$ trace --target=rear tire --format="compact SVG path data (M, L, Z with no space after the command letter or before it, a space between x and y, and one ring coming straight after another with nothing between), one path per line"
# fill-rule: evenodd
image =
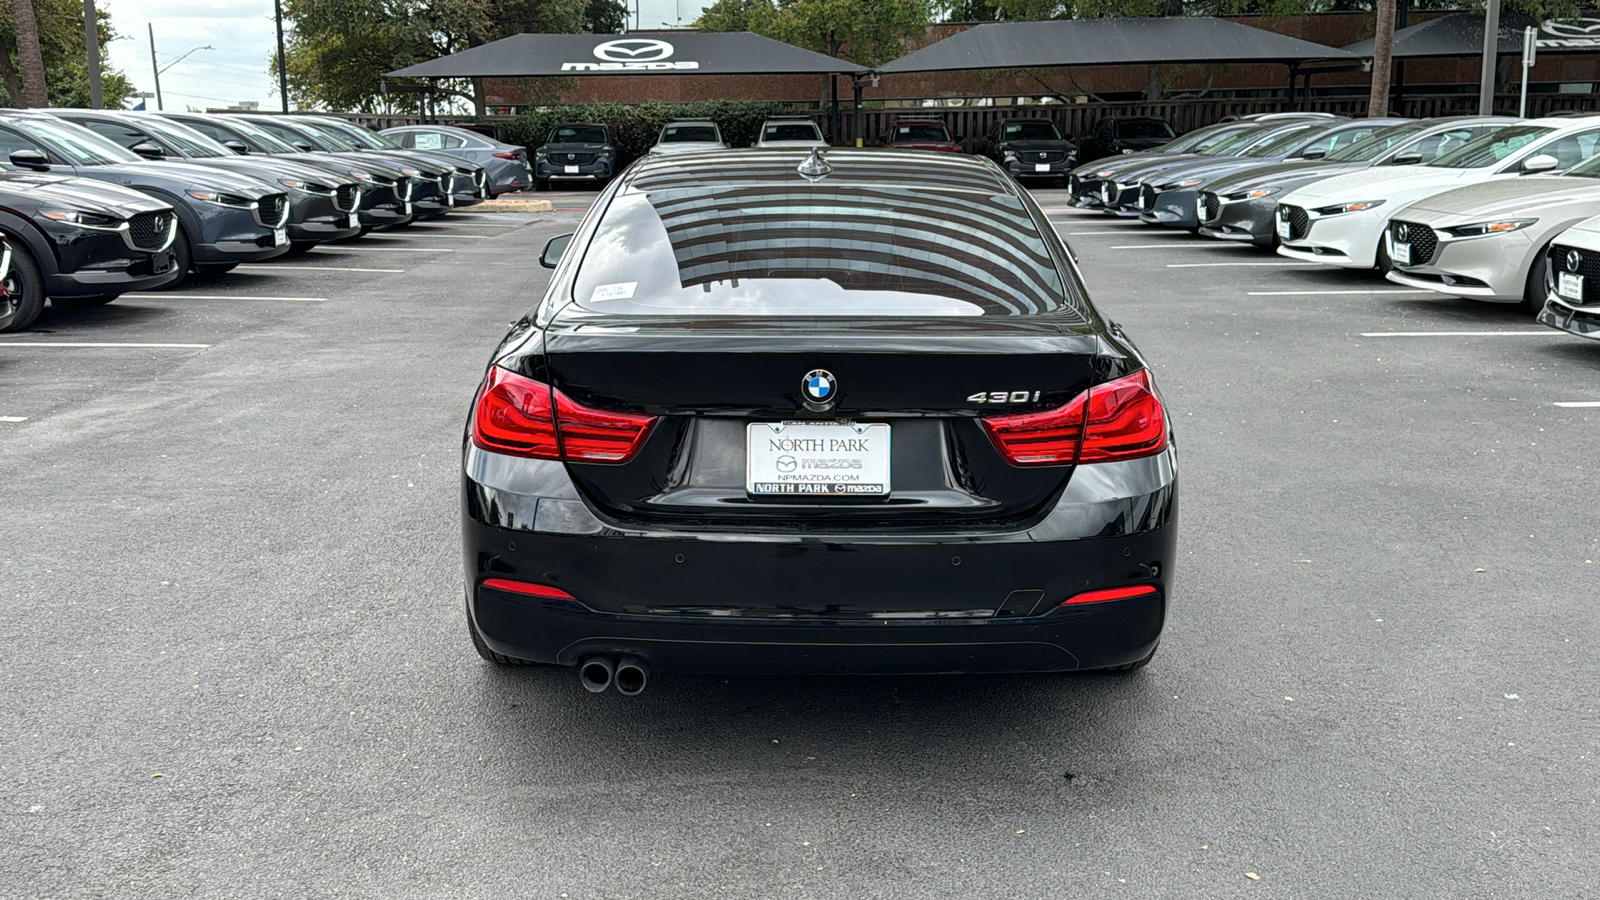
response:
M18 331L26 328L36 320L43 310L46 298L42 274L29 253L20 247L18 242L12 242L12 254L10 268L2 282L7 296L0 297L0 333Z
M1538 252L1529 272L1525 284L1523 299L1519 307L1532 316L1536 316L1544 309L1547 294L1546 283L1548 264L1548 244Z

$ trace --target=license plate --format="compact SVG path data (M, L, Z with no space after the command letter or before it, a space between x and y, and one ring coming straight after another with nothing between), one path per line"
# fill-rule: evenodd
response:
M575 165L565 165L564 170L565 174L578 174L580 170L579 166Z
M1035 172L1050 172L1050 165L1047 163L1035 163Z
M1412 260L1411 249L1411 245L1408 243L1395 242L1391 254L1392 262L1399 265L1410 265Z
M274 230L273 236L274 246L282 246L288 243L286 229L280 228Z
M1287 240L1291 238L1291 229L1289 221L1285 217L1279 216L1277 219L1276 231L1280 239Z
M1557 295L1563 298L1578 301L1583 301L1583 292L1584 276L1567 273L1558 273L1557 280Z
M1201 221L1206 221L1206 206L1203 199L1196 199L1196 209L1197 219Z
M355 228L359 227L359 217L358 213L353 212L348 215L347 227Z
M750 424L747 428L747 492L753 496L829 496L884 497L890 493L890 454L891 426L886 423L829 423L783 422Z
M402 215L408 216L412 214L413 210L412 204L409 200L402 203Z
M166 253L161 253L152 258L152 270L153 274L162 274L166 272L171 268L172 262L172 258L170 254Z

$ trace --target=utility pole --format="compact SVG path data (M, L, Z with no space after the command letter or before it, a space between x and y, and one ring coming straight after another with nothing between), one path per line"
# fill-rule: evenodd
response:
M282 113L288 113L287 82L281 0L274 0L277 41L277 57Z
M1479 102L1479 115L1487 116L1493 113L1494 94L1498 57L1498 35L1501 0L1487 0L1485 17Z
M97 13L95 7L94 0L83 0L86 48L90 91L90 109L103 109Z
M152 68L158 112L163 109L159 79L160 71L157 62L155 44L153 33L153 23L147 23L149 38Z

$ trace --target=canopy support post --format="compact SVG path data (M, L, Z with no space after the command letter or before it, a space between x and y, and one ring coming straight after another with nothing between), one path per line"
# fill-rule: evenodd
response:
M1298 64L1294 62L1288 63L1288 82L1286 111L1290 111L1296 108L1296 95L1299 70Z
M1479 116L1493 115L1494 95L1498 64L1498 36L1501 0L1487 0L1486 4L1479 99Z
M854 146L861 149L864 145L862 130L862 94L865 80L858 75L852 75L854 99L853 116L853 128Z

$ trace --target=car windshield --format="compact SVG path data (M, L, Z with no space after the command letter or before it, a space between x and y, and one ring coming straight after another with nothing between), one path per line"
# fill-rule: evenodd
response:
M310 133L318 142L335 150L342 151L348 151L360 149L357 145L332 129L315 123L303 120L296 120L292 125L302 131Z
M820 185L697 186L621 193L610 202L576 273L573 300L588 310L626 315L831 316L954 316L1019 315L1079 309L1069 299L1046 240L1018 197L954 189L888 186Z
M1252 126L1228 134L1197 149L1201 153L1206 155L1223 156L1233 155L1247 148L1271 131L1269 127Z
M1213 141L1217 136L1230 133L1238 129L1225 124L1218 124L1197 129L1171 141L1159 148L1162 153L1180 153L1191 152L1195 148Z
M341 136L361 147L369 149L402 149L400 145L386 136L374 132L354 124L342 122L320 123L328 129L335 131Z
M1552 126L1524 125L1505 128L1471 141L1457 149L1426 164L1435 167L1461 169L1481 168L1495 165L1528 144L1554 131Z
M1415 123L1392 126L1378 131L1327 155L1325 160L1337 162L1365 162L1376 158L1379 154L1429 127L1427 123Z
M761 141L816 141L821 139L820 132L813 123L784 123L782 124L769 124L764 126Z
M1252 158L1264 158L1284 155L1305 142L1313 133L1311 123L1290 129L1268 138L1252 146L1240 155Z
M714 126L704 125L685 125L683 126L668 126L664 129L660 139L661 143L686 142L719 142L717 130Z
M166 142L179 148L186 157L197 158L213 158L234 156L234 154L220 143L189 127L172 121L147 115L136 119L138 126L154 134Z
M1163 120L1153 119L1131 119L1117 122L1117 134L1120 139L1172 138L1174 134L1170 124Z
M949 132L943 124L931 123L913 123L894 125L892 140L902 142L950 142Z
M1018 122L1003 124L1001 134L1002 140L1060 140L1060 134L1055 125L1049 122Z
M607 132L603 126L595 125L562 125L554 128L549 136L547 143L569 143L602 144L607 142Z
M44 139L76 165L94 166L125 162L140 162L143 158L97 134L80 126L57 120L28 119L25 126L36 135Z
M227 118L225 125L226 129L244 136L251 142L262 148L266 153L298 153L302 151L276 135L245 120L236 118Z

